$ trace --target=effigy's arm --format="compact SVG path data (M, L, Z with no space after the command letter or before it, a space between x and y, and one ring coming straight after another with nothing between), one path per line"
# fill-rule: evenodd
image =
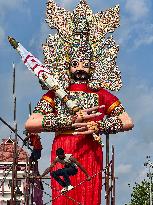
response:
M107 117L103 120L99 122L98 121L99 128L103 133L107 133L114 134L120 132L122 132L130 130L134 127L133 121L132 120L124 109L121 104L120 105L115 107L115 109L109 114L111 115L105 116Z
M71 116L63 115L52 113L45 115L39 112L40 113L33 113L29 118L25 124L25 129L30 133L36 133L47 132L52 132L68 130L74 130L75 126L74 127L74 122L76 121L81 122L78 120L82 120L81 116L77 115L78 116ZM101 114L99 113L95 113L97 114L93 114L87 115L89 114L84 115L84 119L89 120L89 119L97 116ZM98 140L96 135L93 136L93 137ZM94 132L90 133L93 134ZM95 128L94 131L96 131Z
M94 121L81 123L74 123L73 126L75 127L75 131L74 134L87 134L100 133L104 133L115 134L119 132L122 132L130 130L134 127L132 120L126 112L124 112L118 116L110 117L107 116L104 120L95 122ZM100 139L99 136L95 136L96 140Z
M132 120L127 113L124 108L119 99L115 96L109 92L105 90L101 90L100 93L101 97L102 95L104 99L105 109L105 115L106 117L99 122L98 121L99 128L103 133L107 133L114 134L120 132L127 131L133 128L134 126Z
M55 103L51 96L53 93L54 92L50 91L49 92L42 96L42 97L35 108L34 109L32 114L28 119L25 124L25 127L27 131L31 133L34 132L34 133L39 132L51 131L52 132L63 130L67 130L72 128L72 126L73 116L67 115L61 115L60 113L56 113L55 110Z
M28 119L25 124L25 129L30 133L34 133L49 132L55 132L59 131L72 129L73 119L73 117L69 115L59 115L52 113L45 115L44 115L40 113L33 113Z
M101 114L101 113L98 112L93 114L90 112L95 111L100 107L98 106L92 108L79 111L76 115L71 115L70 113L64 114L57 112L56 107L55 109L55 104L54 100L55 94L53 91L49 91L44 95L43 95L39 102L38 102L36 107L34 109L32 114L29 118L25 124L25 127L27 131L31 133L32 132L36 133L37 132L44 132L49 131L53 132L60 131L69 130L73 130L73 123L76 122L80 122L84 120L84 119L88 119L92 118Z

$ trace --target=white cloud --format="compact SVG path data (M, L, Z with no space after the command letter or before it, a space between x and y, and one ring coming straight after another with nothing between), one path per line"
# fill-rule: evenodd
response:
M129 47L131 47L130 50L136 49L140 46L143 45L147 45L152 43L153 41L153 34L152 22L150 21L151 13L151 1L149 0L134 0L136 1L130 0L126 0L125 9L127 11L122 14L121 12L121 26L119 29L118 33L118 37L119 43L128 48L129 51Z
M148 171L145 167L141 169L138 174L136 181L137 182L139 183L140 182L147 177L147 171Z
M12 10L19 10L21 12L26 12L27 15L29 15L29 10L25 4L29 1L27 0L0 0L0 14L1 12L0 19L0 45L1 45L4 39L5 35L5 29L7 24L6 24L8 16L9 16L9 12Z
M140 25L140 33L139 31L137 39L134 41L134 48L137 48L142 45L148 45L153 43L153 24L143 24L142 27Z
M146 144L153 142L152 134L153 130L153 127L151 126L153 113L153 109L152 105L153 99L153 87L148 83L149 79L145 80L145 76L140 77L135 72L135 68L130 67L132 68L130 69L127 68L132 77L128 77L128 85L123 88L121 95L121 100L127 111L133 120L135 125L132 131L131 130L131 135L133 136L136 141L131 142L132 147L130 147L131 150L138 146L142 143L143 145ZM147 148L144 149L148 150ZM127 148L127 143L126 146ZM150 146L149 144L148 147Z
M63 0L62 3L63 5L70 4L74 1L72 0ZM79 1L78 0L78 2L79 2Z
M1 45L3 41L5 36L5 32L3 28L0 26L0 45Z
M66 9L71 8L74 4L79 3L79 1L69 0L61 0L63 1L60 0L59 4L60 2L59 6L60 4L60 6L65 8Z
M152 36L148 36L148 38L146 35L144 39L140 41L139 39L139 44L137 45L144 44L152 44L153 42L153 34Z
M120 23L121 25L119 29L115 31L117 32L114 34L117 34L117 41L119 44L120 45L126 45L126 44L131 37L131 35L133 31L133 25L130 21L130 20L125 17L122 17L121 23Z
M149 45L153 43L153 24L145 19L135 22L132 19L123 17L123 19L121 23L121 27L119 28L118 35L118 40L119 44L125 47L129 51L133 51L133 50L138 48L141 46L145 45Z
M120 164L116 169L116 173L119 174L127 174L131 171L132 167L132 165L130 164Z
M130 106L132 110L131 110L134 116L136 122L139 123L143 121L147 117L151 117L153 113L153 109L152 105L153 99L153 88L148 85L143 79L137 78L138 79L134 78L129 81L129 84L127 88L125 88L126 96L126 100L128 95L128 99L131 99L131 103L129 102L129 106ZM131 107L130 105L131 104Z
M48 35L53 33L53 30L51 29L50 28L46 22L45 22L41 23L39 38L39 43L40 47L44 42L45 44L47 37L48 39ZM41 51L42 53L42 48ZM55 30L54 31L55 33Z
M4 12L5 9L15 9L22 8L22 6L25 5L23 4L27 2L27 0L21 0L23 1L19 0L10 0L12 1L8 0L1 0L0 3L0 10Z
M42 57L43 59L43 55L42 44L44 44L46 42L46 38L47 39L49 34L53 34L53 36L55 32L56 34L56 30L52 30L45 21L45 19L43 19L43 21L40 25L40 29L37 36L36 33L31 39L29 43L29 47L33 48L36 52L37 50L37 58L39 58L39 60L43 62Z
M125 6L126 10L131 14L133 19L136 20L137 20L144 17L148 15L149 11L149 0L127 0Z

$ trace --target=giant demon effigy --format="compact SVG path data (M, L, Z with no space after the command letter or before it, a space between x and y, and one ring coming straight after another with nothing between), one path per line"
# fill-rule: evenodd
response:
M119 99L108 91L117 91L122 87L121 75L116 63L116 59L119 48L112 36L107 34L114 32L119 25L119 5L102 12L94 14L85 0L81 0L73 12L67 11L63 8L59 8L53 0L49 0L47 3L46 21L51 29L57 29L57 34L49 36L45 44L43 43L44 65L30 53L20 44L13 39L9 39L14 48L18 50L24 62L35 74L40 80L42 85L48 86L49 90L40 100L34 110L33 113L27 121L25 126L28 132L55 132L55 137L53 141L51 152L51 162L56 156L56 149L63 148L66 153L71 153L85 168L91 176L98 173L94 178L78 186L79 183L85 179L84 174L79 170L77 175L71 178L71 183L75 188L66 194L82 204L87 205L97 205L101 204L102 175L103 163L103 158L102 145L100 134L105 134L107 133L114 134L132 129L133 125L132 121L126 112ZM75 204L75 202L64 195L56 198L59 194L61 187L54 179L51 180L52 192L52 196L55 200L51 204L58 205ZM60 167L57 163L52 171Z

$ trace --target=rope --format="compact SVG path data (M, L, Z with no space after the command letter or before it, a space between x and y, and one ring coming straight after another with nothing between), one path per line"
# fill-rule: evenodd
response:
M41 180L42 182L50 188L55 190L59 192L61 191L58 189L57 189L44 181L45 180Z
M53 199L52 199L48 202L43 205L46 205L60 197L64 195L64 196L78 204L82 205L82 204L71 197L66 195L67 194L61 194L59 195Z
M63 193L64 196L77 203L81 205L81 203L76 201L76 200L71 197L64 194ZM55 189L55 190L60 192L60 190L58 190L55 188L51 186L47 183L43 181L42 181L44 184L53 189ZM51 197L51 195L50 195L44 191L42 190L44 194L45 194ZM45 205L46 205L54 200L50 200L50 201L44 204ZM36 187L39 189L41 188ZM34 184L34 186L35 186L35 185Z
M31 182L30 182L34 187L42 191L43 193L51 198L52 196L46 192L41 189L36 185ZM75 202L76 202L76 203L81 205L81 203L76 201L76 200L71 197L68 196L64 194L65 196L66 197ZM51 199L50 201L44 204L45 205L46 205L52 201Z
M51 202L54 201L63 195L69 198L70 197L65 194L61 194L63 193L59 194L59 195L48 202L43 205L46 205ZM93 178L99 174L106 171L107 167L102 170L91 176L91 178ZM85 180L84 180L75 186L73 187L75 188L79 186L85 182L87 181ZM73 201L79 204L81 204L81 203L76 201L76 200L72 198L72 200L75 200ZM50 184L44 183L47 185L52 188L52 186L48 185ZM101 186L104 186L105 182L104 184ZM43 180L42 182L44 182Z

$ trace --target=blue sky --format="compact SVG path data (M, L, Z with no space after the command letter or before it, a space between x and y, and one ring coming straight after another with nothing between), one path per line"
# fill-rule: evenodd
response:
M96 0L87 0L94 12L97 12L112 7L117 4L120 4L121 10L120 14L121 18L121 25L114 34L116 40L120 45L120 50L117 62L122 73L123 86L121 90L116 94L120 99L130 116L133 118L135 126L132 131L118 134L111 136L111 144L115 145L116 168L117 184L117 205L122 205L128 202L130 197L130 189L128 183L134 184L135 181L139 181L146 176L146 170L143 166L146 155L152 155L153 145L153 128L152 124L153 108L153 58L153 16L152 12L153 8L153 4L152 0ZM14 37L19 41L30 51L41 60L43 59L41 45L45 40L50 31L45 21L45 6L46 1L14 0L0 0L0 95L0 116L7 120L13 126L13 108L12 85L12 62L14 61L16 65L17 78L16 83L17 109L17 119L20 134L24 128L24 123L28 116L28 105L31 100L33 108L43 93L40 88L38 82L35 78L25 67L17 54L10 46L7 40L7 36L10 35ZM50 151L53 135L46 134L42 134L42 141L44 146L43 155L40 165L41 170L45 169L48 165L50 158ZM70 10L74 9L79 0L56 0L56 3ZM10 135L10 131L0 122L0 139Z

